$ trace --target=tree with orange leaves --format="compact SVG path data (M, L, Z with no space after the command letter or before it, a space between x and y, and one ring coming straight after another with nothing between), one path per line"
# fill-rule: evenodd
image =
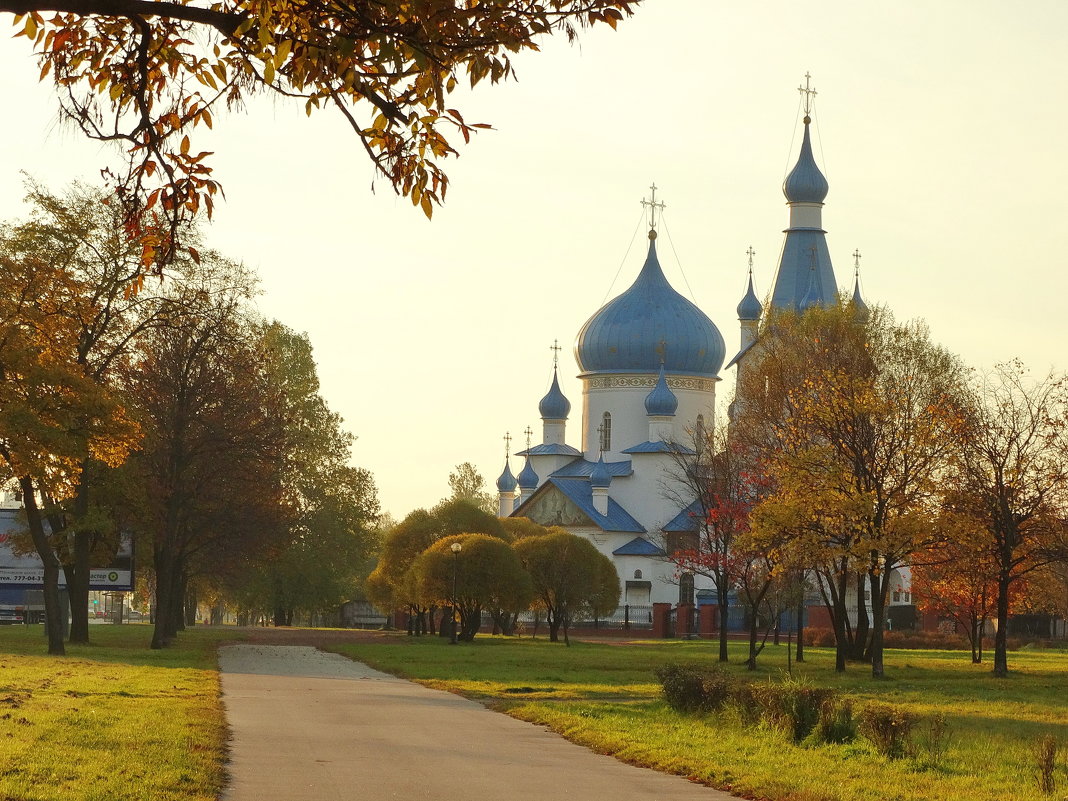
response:
M53 80L64 116L91 138L120 145L127 162L123 169L108 171L122 205L129 235L140 242L145 270L167 265L179 249L183 223L202 209L210 216L220 186L209 165L210 153L194 149L191 136L199 126L210 128L221 111L241 106L250 96L267 93L299 100L308 114L325 107L335 108L350 125L376 169L400 195L409 197L428 217L445 196L448 180L439 160L457 154L447 132L468 140L473 132L488 125L467 122L446 98L465 80L472 87L484 79L494 83L514 76L512 54L538 49L538 39L560 32L573 41L579 27L602 23L615 27L641 0L383 0L327 3L316 0L223 0L206 4L189 0L0 0L0 12L13 13L17 34L31 41L44 78Z
M91 459L113 466L122 463L139 438L139 427L131 420L116 393L89 378L75 357L79 331L71 310L91 307L96 301L85 285L59 266L33 258L22 258L0 253L0 267L5 277L0 294L0 457L18 482L22 492L30 537L44 567L44 594L49 654L65 653L58 586L60 562L44 520L48 504L73 495L85 462Z

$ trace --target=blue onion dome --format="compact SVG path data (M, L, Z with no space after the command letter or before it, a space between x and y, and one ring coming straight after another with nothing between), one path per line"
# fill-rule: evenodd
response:
M500 493L507 493L514 492L517 486L517 481L510 469L510 465L507 459L503 472L497 480L496 485Z
M762 305L755 293L753 285L752 273L750 271L747 291L737 308L738 319L741 321L755 321L760 319L763 309Z
M822 203L828 194L829 188L828 182L817 166L812 153L809 125L811 120L807 114L804 118L804 135L799 159L783 183L783 192L789 202L799 202Z
M674 416L678 407L678 399L669 387L666 381L664 369L662 365L658 379L654 388L645 398L645 406L648 416Z
M656 255L655 242L651 236L647 260L631 287L605 305L584 324L577 337L575 348L576 358L583 373L654 373L665 356L665 370L671 373L717 376L725 357L725 341L714 323L694 304L672 288L664 275Z
M571 408L571 404L561 391L558 381L557 371L554 366L554 373L551 387L549 391L540 402L538 409L543 420L566 420Z
M537 488L539 480L538 474L534 471L528 455L526 459L524 469L518 474L518 485L521 490L532 490Z
M591 472L590 483L592 488L608 488L611 483L611 475L604 461L602 454Z

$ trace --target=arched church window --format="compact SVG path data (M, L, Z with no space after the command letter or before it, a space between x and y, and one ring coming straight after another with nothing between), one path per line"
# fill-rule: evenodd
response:
M607 411L603 413L602 424L600 430L601 437L600 450L606 452L611 450L611 414Z
M642 570L638 569L634 571L634 580L638 580L642 579Z
M686 573L680 576L679 587L679 603L692 605L694 602L694 575L690 573Z

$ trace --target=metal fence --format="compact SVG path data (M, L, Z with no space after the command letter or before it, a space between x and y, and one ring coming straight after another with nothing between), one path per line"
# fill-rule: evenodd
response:
M614 630L648 630L653 628L653 607L649 605L622 605L607 616L602 617L582 616L572 620L571 627L576 628ZM532 628L537 620L539 626L545 624L545 618L543 613L539 616L534 612L528 611L519 614L518 621L526 628Z

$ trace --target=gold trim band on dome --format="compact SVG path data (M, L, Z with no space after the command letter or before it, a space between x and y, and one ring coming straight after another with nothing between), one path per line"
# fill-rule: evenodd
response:
M640 388L651 388L655 386L658 379L657 375L645 374L617 375L595 375L584 378L587 389ZM714 392L716 383L720 379L710 379L687 376L672 376L665 376L668 386L673 389L695 390L705 392Z

